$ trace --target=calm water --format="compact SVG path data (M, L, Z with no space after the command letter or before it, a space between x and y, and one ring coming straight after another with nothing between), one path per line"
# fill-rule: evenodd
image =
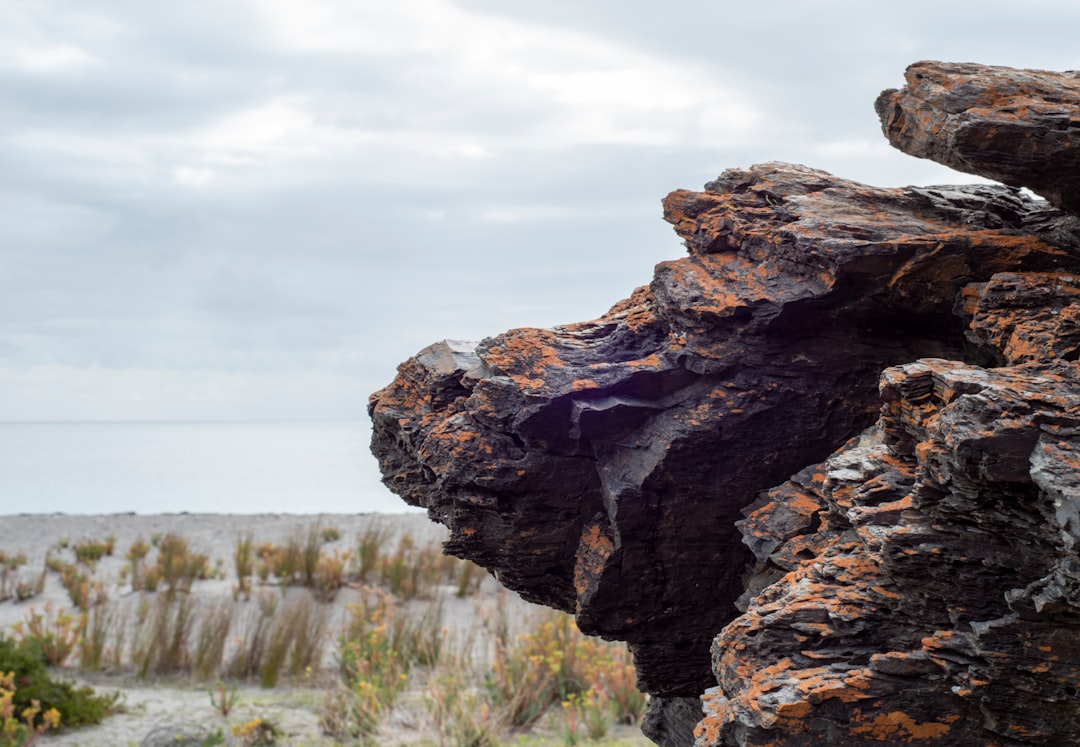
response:
M367 449L371 427L365 422L337 423L0 423L0 514L29 513L197 512L226 513L314 513L403 512L409 508L380 483L376 462Z

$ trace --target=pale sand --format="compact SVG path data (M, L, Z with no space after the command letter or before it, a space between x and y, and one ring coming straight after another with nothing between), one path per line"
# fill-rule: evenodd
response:
M96 576L104 580L110 600L129 598L133 604L140 596L117 583L127 550L135 540L171 533L187 538L193 550L207 554L212 564L219 559L228 578L197 583L192 594L210 598L232 597L232 551L237 538L251 532L255 541L283 542L315 525L339 528L341 539L324 547L326 551L355 547L357 535L373 521L387 524L398 537L408 532L419 542L440 542L446 531L419 513L394 515L224 515L192 514L166 515L34 515L0 516L0 551L27 554L28 564L19 571L25 577L41 571L47 551L62 541L103 540L110 535L116 538L115 554L100 561ZM181 681L136 680L129 674L80 677L71 675L104 691L120 690L127 711L108 717L101 726L41 737L39 745L136 745L151 729L164 724L228 726L211 705L207 685ZM226 721L233 725L255 718L268 718L290 736L279 743L297 745L335 744L319 729L316 707L322 691L314 687L280 687L268 690L253 686L241 686L238 706ZM486 577L477 596L460 600L447 588L444 622L454 637L484 636L485 621L503 608L512 627L524 626L540 610L505 591L490 577ZM404 744L433 737L423 715L421 692L411 692L389 720L377 743ZM0 630L8 631L11 625L25 618L31 606L41 610L46 600L65 608L71 604L55 573L48 573L44 593L26 602L0 602ZM339 619L357 592L345 589L333 603ZM618 731L636 744L650 744L631 726ZM476 647L482 657L484 644L481 640ZM290 589L288 593L308 593L302 589Z

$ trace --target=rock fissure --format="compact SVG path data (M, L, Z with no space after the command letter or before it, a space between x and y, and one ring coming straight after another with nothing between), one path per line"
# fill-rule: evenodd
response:
M1007 185L874 188L802 166L778 163L728 170L699 192L676 190L664 201L664 216L687 245L688 257L658 264L653 279L594 322L508 332L477 343L437 342L400 366L396 381L372 396L373 447L388 487L451 529L446 551L480 562L526 599L574 613L583 631L629 642L642 688L653 696L642 730L661 745L796 747L803 745L1067 745L1080 730L1080 314L1080 79L1078 75L925 61L909 67L905 88L884 92L875 104L887 139L908 153L1003 182Z

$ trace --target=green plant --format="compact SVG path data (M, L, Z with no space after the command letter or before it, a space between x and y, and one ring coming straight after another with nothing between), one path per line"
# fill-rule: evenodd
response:
M11 587L13 580L10 576L15 573L20 566L26 564L26 558L25 554L9 555L0 550L0 602L8 599L13 595Z
M67 659L75 648L82 634L86 619L69 614L62 609L57 609L50 601L45 603L42 613L38 613L33 606L28 610L25 620L14 624L12 630L22 639L30 639L35 641L49 666L61 666Z
M61 718L60 712L53 708L42 713L39 701L32 701L30 706L17 710L13 699L17 693L14 672L0 673L0 747L23 747L32 743L36 737L49 729L58 728ZM40 713L41 720L36 719Z
M566 700L561 701L562 714L564 719L561 732L562 740L563 744L568 747L572 747L578 743L580 738L579 731L579 715L576 701L577 699L577 694L571 694Z
M131 658L139 677L145 677L150 673L165 675L188 671L191 663L189 643L195 620L194 613L195 603L186 596L175 599L166 594L157 597L150 609L149 619L137 626L132 644Z
M320 557L316 568L313 589L321 602L332 602L338 591L345 583L346 568L351 561L352 557L350 551L335 551L334 553Z
M430 599L436 595L438 585L446 578L454 579L454 566L458 561L442 554L438 546L433 544L418 546L412 535L406 534L400 538L394 551L390 554L380 553L377 564L380 583L386 587L393 595L401 599Z
M237 539L233 553L234 567L237 578L237 585L234 591L234 598L238 598L241 593L246 600L250 600L251 588L249 579L253 572L255 555L252 535L248 534Z
M323 543L329 543L337 541L341 538L342 534L340 530L337 526L332 526L321 529L320 533L320 537Z
M519 727L528 727L535 723L551 705L585 689L586 685L574 670L577 644L581 636L570 617L561 613L549 613L534 629L511 640L505 629L497 630L495 659L486 683L494 702L504 709L510 724Z
M321 546L322 542L319 527L315 526L309 529L304 540L301 553L304 584L310 588L315 588L316 575L321 555Z
M117 625L117 612L103 604L93 606L88 614L84 612L78 644L79 650L80 668L84 671L97 671L102 669L106 659L107 651L107 642L111 631L114 636L122 636L122 625Z
M509 724L526 728L537 721L553 703L562 702L564 720L571 719L593 732L607 729L614 722L633 724L639 720L646 707L646 697L636 688L636 671L626 646L582 635L571 616L549 610L526 632L514 639L510 638L505 620L498 621L494 631L496 652L491 670L485 682L494 703L504 710Z
M233 726L231 730L234 737L240 739L244 747L269 747L276 744L281 732L273 723L266 719L257 718L250 721Z
M199 747L220 747L226 744L226 737L223 730L220 727L206 734L201 740ZM177 736L177 741L180 741L181 736Z
M115 537L109 537L106 541L87 540L76 543L72 548L77 562L83 564L91 566L105 556L111 556L115 545Z
M257 671L262 687L275 687L283 668L295 680L304 672L318 666L326 633L328 612L326 608L317 606L308 594L286 602L269 627L267 641L263 649L264 653Z
M195 637L195 648L192 660L193 669L197 679L206 680L221 671L227 642L234 622L236 610L235 605L222 601L204 608L199 620L198 631Z
M425 705L441 747L496 747L502 727L501 717L483 692L477 690L474 683L470 681L464 661L456 661L451 666L441 667L428 681L424 694Z
M279 580L283 587L294 582L299 575L302 564L302 553L300 545L294 540L284 546L275 548L272 570Z
M43 714L53 708L60 714L63 725L73 728L99 723L116 705L120 694L99 695L87 686L77 686L67 681L55 679L50 676L45 657L37 641L31 638L25 638L17 642L13 639L0 636L0 672L12 673L18 686L12 697L12 703L19 714L26 708L32 708L36 700Z
M323 720L339 736L363 737L373 734L382 718L392 707L408 681L408 673L413 665L431 666L438 660L446 634L441 627L441 608L435 607L421 615L409 615L398 610L394 598L384 590L365 586L363 601L349 606L348 620L338 640L340 672L348 695L338 692L329 697Z
M229 676L238 679L247 679L257 676L261 667L267 640L267 632L272 624L273 609L268 609L268 606L259 605L253 609L249 608L243 616L240 623L240 632L236 637L236 643L225 669ZM260 600L265 595L260 594Z
M590 677L593 689L605 693L609 699L613 716L618 723L635 724L639 722L647 707L647 698L638 688L636 682L636 670L629 653L624 646L609 645L608 650L611 658L598 660L598 666L593 670L595 674Z
M371 574L377 570L383 547L388 543L391 535L390 528L382 522L374 521L368 524L358 538L358 549L356 555L356 575L360 583L367 583Z
M261 581L265 584L268 580L273 566L273 560L276 550L275 546L271 543L260 543L254 546L254 554L258 559L256 566L256 573Z
M478 589L483 580L484 575L481 568L471 561L463 560L460 564L457 580L456 596L463 599L471 593L475 593Z
M236 683L231 681L228 685L219 677L216 681L214 688L209 691L211 705L220 713L222 717L227 717L237 704L239 699Z
M210 570L207 555L191 552L186 539L171 533L163 536L157 544L158 552L156 564L157 574L166 587L166 593L171 599L178 592L188 592L194 579L206 579Z
M47 562L47 566L59 573L61 585L65 588L73 605L81 610L88 610L93 596L102 599L104 595L104 588L98 583L78 565L50 558Z
M560 703L564 719L563 738L566 745L576 744L578 733L583 730L589 739L598 740L604 738L614 723L615 719L610 700L605 692L590 689L580 693L573 693Z
M138 591L144 589L144 569L145 559L150 550L150 545L140 538L132 544L125 556L126 559L130 565L130 578L133 591Z

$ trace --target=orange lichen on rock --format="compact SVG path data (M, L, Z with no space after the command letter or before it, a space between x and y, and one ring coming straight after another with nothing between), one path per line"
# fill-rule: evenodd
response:
M598 523L584 527L578 546L574 570L574 586L577 596L577 604L578 608L587 603L590 593L595 590L602 572L614 552L614 542Z
M1080 725L1080 373L1080 220L1012 188L993 185L877 189L802 166L774 163L726 171L700 191L674 191L665 202L665 215L685 242L688 256L659 264L652 280L596 320L541 330L513 330L478 343L438 342L402 365L391 385L369 398L375 452L387 485L450 529L446 549L495 571L500 582L535 602L576 613L581 630L629 642L642 687L653 695L644 728L668 747L686 747L701 691L709 690L696 738L700 747L794 747L841 742L847 747L887 744L1055 746ZM911 69L905 91L884 94L881 113L889 137L946 162L1003 170L1068 210L1080 209L1080 116L1075 116L1076 76L922 62ZM1030 184L1014 167L1041 163ZM1062 98L1039 102L1040 90Z
M917 741L925 743L925 740L939 740L950 732L950 724L958 720L958 716L947 717L942 721L933 721L918 723L907 714L901 711L893 711L876 714L867 721L859 723L856 716L856 722L850 728L850 734L854 736L864 736L885 743L913 743Z

